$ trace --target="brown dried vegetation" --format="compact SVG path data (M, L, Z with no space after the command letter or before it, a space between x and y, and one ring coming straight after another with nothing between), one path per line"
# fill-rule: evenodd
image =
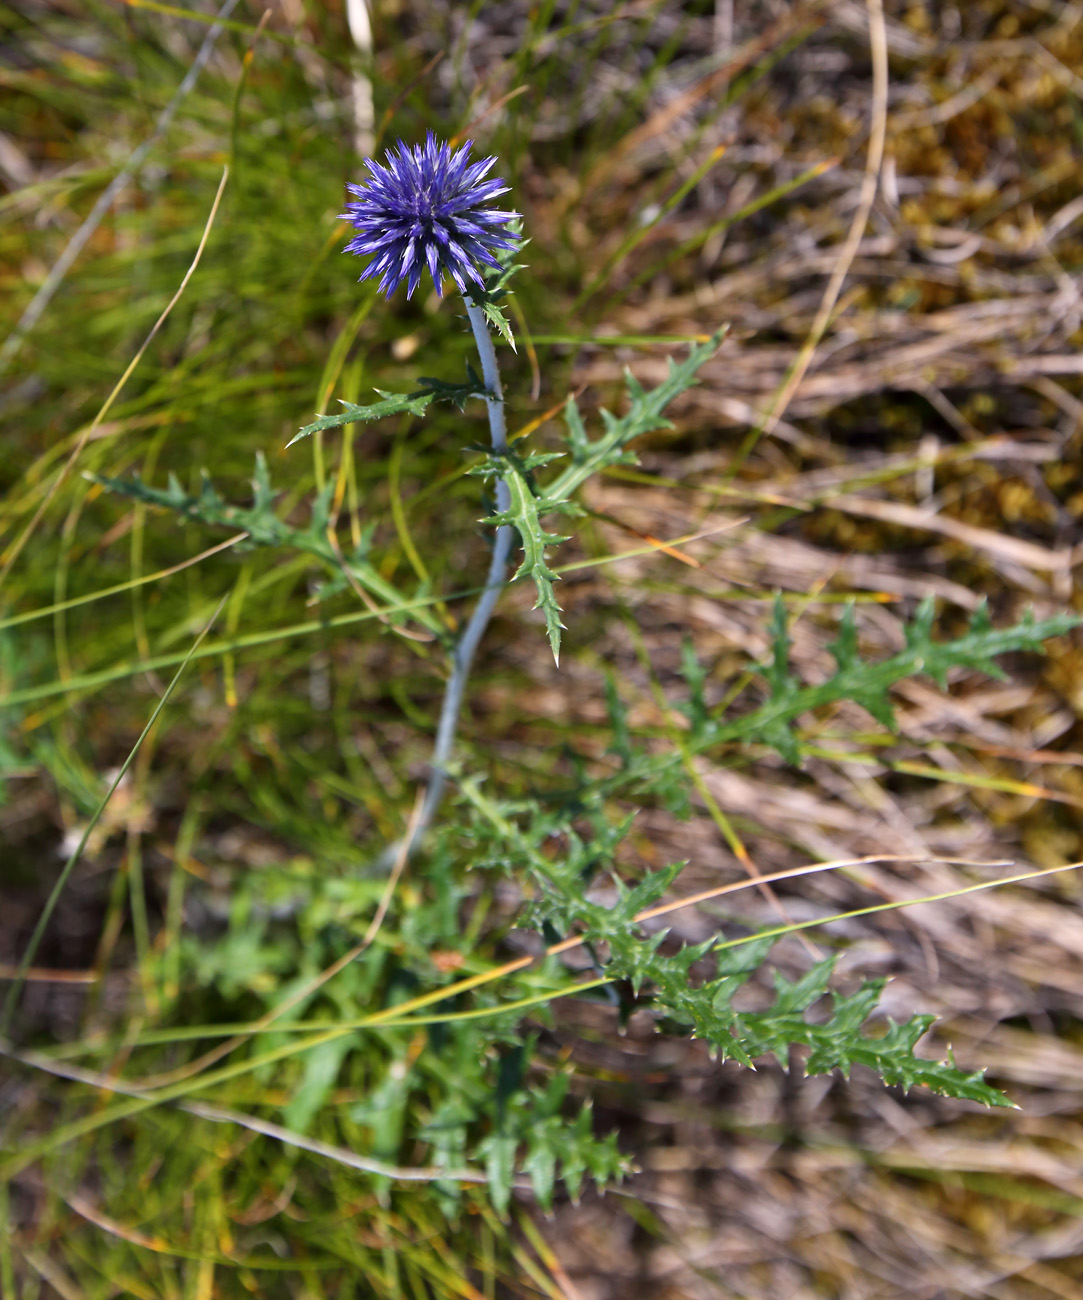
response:
M522 180L536 275L547 261L590 291L564 323L579 335L694 336L731 321L730 338L671 414L677 428L643 448L640 471L611 474L584 494L593 516L561 561L610 555L650 538L673 542L688 562L657 553L567 573L560 593L576 649L554 670L520 589L506 601L477 684L469 737L513 773L571 732L584 750L605 724L599 667L616 672L635 727L670 730L682 636L694 640L716 701L767 644L768 593L783 591L794 614L794 666L809 681L826 673L839 602L857 597L864 651L891 654L918 599L934 593L945 633L986 598L998 623L1081 605L1077 577L1083 557L1083 196L1083 6L1046 0L800 3L720 0L714 5L584 5L585 24L642 20L641 39L675 45L631 129L579 169L561 143L591 130L607 102L638 93L637 73L614 59L581 94L551 95L533 108ZM987 1296L1008 1300L1083 1296L1083 927L1080 880L1071 875L827 926L822 941L843 947L839 983L888 974L887 1013L938 1012L937 1040L1010 1093L1021 1109L1002 1113L888 1092L873 1078L805 1080L768 1062L753 1075L658 1035L637 1015L623 1037L607 1009L564 1002L552 1035L643 1170L624 1192L561 1207L541 1228L559 1259L551 1291L574 1300ZM688 859L682 893L820 858L910 854L914 866L871 866L741 898L741 920L803 919L962 887L1006 869L946 867L940 857L1044 867L1083 859L1083 660L1077 638L1050 645L1048 658L1010 663L1004 683L968 674L945 695L923 679L897 689L898 736L888 742L856 706L805 720L799 772L765 752L713 753L687 772L696 816L684 822L645 808L628 845L630 866ZM626 363L646 385L662 376L666 347L539 344L592 403L611 398ZM479 73L479 113L514 89L515 36L525 5L482 5L470 38ZM421 70L466 18L422 5L389 6L382 21L409 30L397 57ZM675 209L613 263L660 175L666 195L721 145L726 151ZM412 751L398 714L369 733L367 760L392 789L387 755ZM207 838L224 861L252 867L265 848L222 826ZM396 650L337 650L374 683L402 668ZM707 910L675 919L674 933L698 940L733 915ZM12 838L44 815L31 793L0 814ZM820 174L728 227L725 219L816 166ZM808 947L792 938L777 953L790 975L808 962ZM547 390L533 406L518 398L524 423L562 395ZM358 814L364 832L384 831L372 806ZM184 744L199 753L202 717Z

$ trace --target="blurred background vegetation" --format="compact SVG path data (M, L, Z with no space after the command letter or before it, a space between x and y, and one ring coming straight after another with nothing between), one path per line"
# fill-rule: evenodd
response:
M315 415L427 374L460 379L470 343L453 298L377 299L341 254L344 187L365 153L433 131L497 154L530 239L511 305L520 349L503 355L510 428L553 450L568 390L588 413L619 400L621 368L658 383L666 356L729 321L732 333L632 468L591 484L560 592L569 627L558 672L525 588L507 592L478 662L462 745L505 796L557 777L607 745L606 678L616 683L637 733L667 741L677 724L665 701L690 638L717 703L766 652L770 594L781 589L793 614L794 658L808 680L824 674L840 603L854 597L869 653L890 654L917 599L931 592L949 632L986 596L996 622L1080 606L1083 8L1056 0L582 0L373 1L370 43L339 2L242 0L217 27L214 11L132 0L21 0L0 5L0 311L5 339L0 450L0 972L9 981L62 866L178 666L224 596L217 625L147 737L58 900L11 1033L58 1073L197 1082L216 1041L198 1029L258 1021L368 934L385 882L365 870L406 827L443 689L439 648L388 629L309 554L262 548L103 491L86 472L199 488L204 470L227 500L247 505L257 453L265 454L280 513L299 524L330 481L343 549L362 543L389 584L429 583L449 627L486 564L474 463L484 418L449 408L283 447ZM1083 923L1072 874L1037 888L1013 888L830 928L844 978L889 973L888 1012L938 1011L940 1038L1020 1103L1010 1115L888 1091L872 1078L802 1080L768 1062L753 1075L584 999L537 1019L529 1075L540 1087L560 1073L641 1170L619 1193L560 1202L548 1219L523 1195L503 1223L480 1190L387 1180L177 1105L92 1124L108 1093L8 1061L0 1073L4 1153L33 1152L0 1189L0 1283L4 1296L996 1296L1083 1296ZM899 688L897 737L847 706L808 722L798 772L764 750L732 749L689 764L690 818L643 807L627 849L629 869L687 858L685 889L813 861L892 851L916 863L821 876L740 905L744 921L809 917L948 889L982 875L922 860L944 855L1044 867L1081 859L1083 659L1068 637L993 682L978 675ZM427 1040L388 1030L367 1055L326 1050L226 1079L199 1097L397 1166L439 1163L406 1106L405 1072L424 1098ZM486 871L459 872L443 896L423 865L407 870L362 962L304 1004L311 1024L407 999L421 976L528 951L515 884ZM204 251L173 310L104 416L102 407L189 271L228 167ZM707 910L674 921L691 942L733 917Z

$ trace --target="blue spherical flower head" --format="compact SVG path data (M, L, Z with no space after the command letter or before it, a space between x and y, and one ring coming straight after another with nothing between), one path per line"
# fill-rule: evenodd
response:
M469 164L471 140L455 151L430 132L424 145L411 148L400 140L396 152L388 151L386 167L368 158L370 177L365 184L346 186L353 197L341 217L350 221L358 231L343 251L373 258L359 279L380 277L379 289L388 298L405 279L411 297L426 266L440 294L445 274L465 293L468 280L483 287L482 267L499 268L496 252L519 247L519 237L504 228L520 215L486 206L510 188L499 179L484 179L496 161L495 156Z

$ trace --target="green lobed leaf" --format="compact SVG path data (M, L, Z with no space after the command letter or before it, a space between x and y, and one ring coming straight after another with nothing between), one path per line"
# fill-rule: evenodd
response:
M737 992L764 963L777 936L769 933L717 951L717 937L669 951L665 929L644 935L634 917L660 899L680 870L679 863L647 875L632 888L619 883L616 903L600 904L585 893L599 862L615 877L615 851L632 820L609 824L601 807L569 800L563 806L546 809L535 802L491 807L489 824L498 820L503 867L531 875L542 889L532 908L532 920L551 937L578 933L593 953L608 952L601 969L614 982L627 982L638 1002L621 1001L622 1015L634 1005L652 1010L662 1027L705 1040L715 1054L751 1067L756 1059L770 1054L788 1066L792 1046L808 1049L806 1072L814 1074L840 1070L847 1075L855 1063L873 1069L887 1085L924 1086L942 1095L1000 1107L1012 1103L979 1074L962 1071L953 1060L929 1060L916 1054L917 1045L933 1017L915 1016L901 1026L890 1022L886 1033L866 1028L878 1005L884 981L870 980L848 998L831 992L832 1014L817 1024L809 1016L827 993L835 958L818 962L794 982L776 973L774 1003L761 1013L737 1012L732 1003ZM545 1195L553 1165L549 1155L538 1151L530 1165ZM554 834L561 836L561 852L554 862L544 853ZM714 975L698 973L697 964L714 962ZM598 839L576 829L586 818Z
M340 399L345 410L336 414L321 416L315 421L301 428L286 445L288 449L299 441L315 433L350 423L371 421L402 413L421 415L438 395L435 391L423 391L411 394L395 394L375 390L381 394L381 401L363 407Z
M669 358L667 378L652 390L645 390L629 371L624 372L629 408L625 415L617 418L603 408L600 414L606 431L593 443L588 437L574 400L570 396L565 406L571 464L544 491L548 509L555 509L591 476L606 467L635 460L625 450L628 443L647 432L672 426L661 413L674 398L695 384L697 371L718 351L726 332L723 328L704 343L693 345L687 358L679 362Z
M480 304L488 324L493 327L513 351L517 351L513 332L509 321L500 304L487 296Z
M535 608L542 609L554 658L559 664L561 621L554 586L559 577L548 565L545 553L547 547L566 541L567 537L550 533L542 526L539 513L540 502L533 489L528 476L531 470L553 458L552 454L535 455L524 459L509 452L490 460L475 473L499 473L508 489L510 499L509 508L483 521L494 526L512 525L518 531L523 549L523 559L514 576L515 580L528 576L534 581L537 593Z
M596 442L590 442L574 401L570 396L565 408L572 464L552 483L539 491L534 482L532 471L555 458L553 453L523 457L511 451L489 457L471 473L504 479L511 497L509 509L484 521L497 526L511 524L519 531L525 556L514 578L531 576L538 592L535 607L542 610L554 659L559 663L562 623L554 586L558 576L546 562L546 548L568 539L545 530L540 520L548 513L579 514L570 496L586 479L606 466L634 461L625 445L645 432L670 425L661 412L671 400L696 382L696 372L720 345L724 331L719 331L706 343L692 347L688 358L679 363L669 360L666 381L647 392L629 371L624 375L630 410L619 419L603 408L600 415L606 430ZM486 311L497 311L493 289L483 294L471 294Z
M606 672L605 688L606 705L610 726L611 739L607 751L618 758L622 766L626 766L632 757L632 745L628 721L628 712L620 697L615 677L611 672Z
M902 1025L889 1020L889 1031L878 1038L865 1033L863 1028L878 1006L885 979L867 981L849 998L833 993L833 1014L825 1023L810 1023L805 1015L825 993L835 960L834 956L818 963L794 984L776 974L776 1001L766 1012L740 1014L735 1022L742 1047L753 1057L772 1054L785 1066L791 1044L812 1048L804 1069L810 1075L829 1073L838 1068L846 1077L855 1063L872 1068L886 1084L909 1088L920 1084L941 1095L979 1102L988 1106L1009 1107L1014 1104L1003 1093L985 1083L981 1072L968 1074L957 1067L953 1059L932 1061L916 1056L916 1045L935 1019L930 1015L916 1015Z
M695 739L702 735L709 724L710 718L706 703L704 688L708 674L706 669L700 664L691 639L687 637L682 640L681 661L681 675L689 688L689 698L687 702L678 702L675 707L689 720L691 736Z
M436 400L451 401L460 411L464 409L467 401L474 397L484 399L492 395L486 387L483 380L468 361L466 368L468 377L465 383L451 384L434 377L420 376L418 380L419 390L410 396L416 397L429 395Z
M580 1107L573 1118L565 1118L561 1113L571 1078L566 1073L553 1075L543 1092L534 1088L520 1096L513 1122L525 1148L521 1168L531 1178L532 1188L543 1210L550 1211L557 1179L563 1182L572 1200L577 1202L584 1176L588 1174L600 1187L620 1180L628 1168L628 1161L618 1149L615 1134L599 1139L593 1131L592 1109L589 1104Z
M943 688L952 669L969 668L1000 678L1004 674L996 661L1001 655L1024 651L1042 653L1045 641L1079 627L1083 619L1069 612L1038 621L1029 610L1015 627L993 629L984 606L975 613L965 634L948 642L933 640L934 603L930 597L921 604L912 622L904 628L906 647L894 656L874 663L859 658L852 613L844 613L837 639L831 647L839 668L825 683L803 688L783 661L784 612L776 601L773 658L763 671L772 691L767 701L759 708L731 722L717 721L706 730L698 747L741 739L759 739L775 747L788 762L796 763L801 757L790 727L801 714L845 699L857 702L884 725L895 726L888 690L898 681L918 675L929 675Z
M494 1206L501 1218L506 1218L514 1179L516 1153L519 1144L517 1136L500 1133L490 1133L481 1140L477 1149L482 1159L488 1185Z
M288 523L273 512L274 495L264 455L258 452L253 483L254 494L252 506L236 506L224 500L204 471L198 495L187 494L174 473L169 473L167 489L154 488L138 478L122 479L87 473L85 478L124 497L168 510L199 523L248 532L244 547L259 546L287 547L315 556L331 570L333 576L328 591L339 590L349 582L344 569L361 588L388 605L387 620L394 626L401 626L411 617L440 639L446 638L446 629L432 611L420 606L406 614L394 608L412 599L393 585L374 566L368 556L371 528L365 532L361 544L349 557L342 557L329 538L334 485L331 481L313 501L308 526L300 527Z
M601 1187L619 1180L627 1171L629 1162L618 1149L615 1134L601 1139L594 1134L590 1105L580 1107L573 1117L566 1117L563 1112L571 1076L561 1072L552 1076L543 1087L521 1088L497 1110L492 1101L487 1108L494 1117L494 1127L478 1144L494 1205L501 1217L506 1216L518 1168L530 1178L533 1191L543 1210L550 1211L558 1181L563 1183L573 1200L577 1200L586 1173Z
M485 287L471 286L467 296L481 308L488 323L513 350L517 350L511 326L501 304L509 292L508 286L513 277L521 270L526 269L526 265L513 261L531 241L522 237L522 221L519 219L508 224L507 231L519 237L517 247L502 250L496 255L501 264L499 269L487 272Z

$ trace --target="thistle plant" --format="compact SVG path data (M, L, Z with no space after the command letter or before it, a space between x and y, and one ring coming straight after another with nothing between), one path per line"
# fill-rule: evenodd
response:
M360 279L380 276L379 290L388 297L405 281L410 298L427 268L440 295L446 275L453 280L462 294L478 351L488 415L492 455L499 458L507 452L506 418L498 363L483 304L491 315L500 311L486 289L482 269L503 270L496 254L516 251L522 240L508 229L521 215L485 206L509 189L500 179L485 179L497 160L492 157L470 164L471 140L454 152L430 132L424 145L412 149L400 141L397 152L388 152L386 167L369 159L370 181L347 186L354 197L343 214L358 230L345 251L372 258ZM502 589L513 536L510 522L498 525L485 588L452 654L452 670L444 696L433 755L432 774L414 837L426 828L440 803L466 685L473 659ZM512 497L506 476L497 483L497 511L502 516L508 513Z
M707 704L707 670L687 646L681 667L688 697L673 703L688 725L670 751L636 740L617 686L609 684L610 761L601 766L577 755L575 785L549 789L540 777L528 798L508 796L498 782L452 761L456 733L474 659L500 595L509 583L529 579L558 665L563 625L549 555L566 537L548 530L550 517L573 521L582 513L575 496L595 474L635 462L634 440L669 426L665 413L722 343L722 330L696 345L649 391L627 372L623 415L600 411L601 431L593 438L573 396L564 404L565 446L559 454L524 454L509 445L496 344L515 344L502 304L524 243L519 213L492 206L510 188L492 173L494 157L471 162L471 141L453 149L430 133L422 146L400 143L350 188L344 216L355 228L345 251L368 259L360 275L388 299L404 286L409 299L428 276L440 296L451 281L461 297L479 358L462 383L429 377L365 406L350 402L304 426L290 443L329 429L406 413L420 417L434 401L486 403L489 451L470 472L495 484L495 510L483 523L494 532L488 570L465 626L454 636L435 615L429 590L404 591L385 577L367 531L349 555L333 539L330 483L316 499L307 529L280 518L264 460L258 460L252 506L230 506L207 479L193 496L173 478L166 489L103 477L98 483L213 526L245 530L248 544L305 552L330 571L324 595L344 589L343 575L398 629L413 622L448 653L448 668L424 800L407 840L377 856L378 872L424 846L419 875L431 897L412 904L401 923L408 980L424 989L410 1000L299 1042L289 1052L306 1057L305 1107L285 1116L300 1128L312 1120L361 1036L387 1054L384 1082L369 1057L355 1068L369 1099L355 1107L355 1119L373 1133L374 1153L389 1162L425 1143L434 1161L434 1187L452 1203L462 1196L463 1180L485 1178L497 1209L506 1212L513 1187L528 1184L546 1208L560 1179L574 1196L587 1173L604 1186L628 1167L614 1139L595 1136L588 1104L572 1112L562 1069L540 1087L528 1075L536 1039L523 1022L556 998L602 991L622 1017L645 1010L661 1030L707 1041L713 1054L749 1066L766 1054L815 1074L867 1065L886 1082L995 1106L1012 1103L976 1073L916 1051L933 1017L922 1015L870 1032L884 981L871 979L846 997L829 990L833 958L822 959L795 983L775 975L775 1002L755 1014L739 1009L734 997L768 960L776 939L824 919L677 946L643 923L685 903L667 901L684 864L673 863L626 883L618 857L632 820L615 810L657 803L679 816L689 814L686 764L721 747L767 745L791 766L803 761L799 720L845 700L857 703L886 731L896 728L889 692L898 681L924 673L943 687L956 669L999 674L998 656L1030 650L1076 625L1069 615L997 630L981 607L962 636L946 641L934 636L934 605L922 603L897 654L874 662L861 655L853 608L844 610L831 650L837 670L815 685L799 680L791 665L787 613L780 599L774 607L768 661L748 666L762 684L759 703L739 714ZM473 869L511 872L528 903L522 921L547 937L545 958L520 960L457 981L427 960L432 948L468 945L459 925L465 843ZM381 954L365 967L361 947L321 955L340 990L369 1005L376 982L386 978ZM558 958L575 945L591 954L591 978L573 978ZM330 894L310 900L310 911L340 923L343 904ZM453 772L459 793L454 815L440 825L436 818ZM431 1032L425 1052L406 1051L422 1026ZM612 904L599 904L597 886L607 886Z

